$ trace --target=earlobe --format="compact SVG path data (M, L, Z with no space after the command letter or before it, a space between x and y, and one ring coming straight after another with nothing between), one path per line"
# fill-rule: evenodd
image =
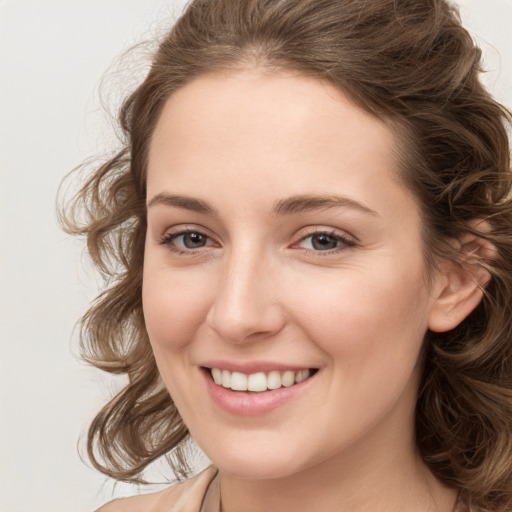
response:
M434 302L431 308L429 318L429 330L436 332L443 332L451 330L461 323L479 304L483 296L484 290L492 277L483 265L496 257L496 247L487 240L472 234L467 234L462 240L457 243L460 256L458 262L448 261L443 262L439 271L437 289L434 293ZM482 223L479 223L479 228L482 229Z

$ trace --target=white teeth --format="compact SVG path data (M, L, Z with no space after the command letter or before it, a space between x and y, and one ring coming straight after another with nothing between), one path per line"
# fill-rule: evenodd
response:
M232 373L231 374L231 386L230 384L231 389L239 391L246 391L247 389L247 375L244 374L239 372L234 372Z
M230 388L231 384L231 372L230 372L226 370L222 370L222 381L221 383L223 387Z
M311 374L310 369L304 369L296 371L288 370L283 372L275 371L271 371L267 374L260 372L248 375L240 372L232 372L215 368L211 368L211 374L215 383L224 387L237 391L241 391L262 392L268 390L278 389L282 387L288 387L306 380Z
M254 392L259 392L267 390L267 380L266 375L262 372L257 373L249 375L248 379L247 390Z
M267 377L267 388L270 389L276 389L280 388L282 384L281 381L281 375L279 371L270 371Z
M299 383L307 379L309 375L309 370L305 369L306 370L301 370L297 372L296 371L295 379L295 383Z
M212 376L216 384L221 385L222 385L222 372L220 369L216 368L212 368L211 372L212 374Z
M291 371L286 371L282 374L281 381L283 386L288 387L289 387L295 383L295 372Z

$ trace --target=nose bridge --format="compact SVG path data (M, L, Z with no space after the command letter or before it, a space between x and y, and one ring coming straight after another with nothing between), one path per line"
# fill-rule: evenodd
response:
M216 296L208 315L208 323L224 340L236 343L242 343L251 338L273 335L282 328L284 318L279 304L277 300L277 295L272 287L275 282L274 273L270 259L264 250L247 245L243 247L234 248L226 258L224 265L217 284Z

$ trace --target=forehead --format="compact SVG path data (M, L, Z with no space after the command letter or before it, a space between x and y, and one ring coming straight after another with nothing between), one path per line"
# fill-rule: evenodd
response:
M269 74L256 69L202 76L179 90L167 100L156 127L150 147L148 171L148 197L172 186L173 191L189 194L192 185L196 196L211 194L211 185L220 187L216 194L229 195L229 191L246 192L256 197L258 189L273 196L302 194L306 191L322 194L336 192L351 196L364 196L368 201L382 200L383 187L392 185L405 193L396 171L396 136L388 124L355 105L347 96L329 83L288 73Z
M357 135L372 139L378 146L395 147L395 138L388 124L358 107L341 91L329 82L285 72L271 73L256 68L201 76L176 92L167 100L152 139L151 149L155 150L161 145L169 146L171 135L182 142L192 134L204 144L211 140L212 146L221 136L226 143L243 142L246 148L251 141L256 148L260 143L269 146L285 142L290 146L290 134L296 141L296 152L304 147L300 138L308 136L308 149L312 147L322 148L334 142L338 145L357 143ZM343 124L355 135L347 140L347 134L341 130Z

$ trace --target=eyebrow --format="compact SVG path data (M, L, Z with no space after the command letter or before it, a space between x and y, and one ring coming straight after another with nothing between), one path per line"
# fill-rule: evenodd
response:
M378 216L377 212L366 206L350 198L344 196L330 195L296 195L275 202L273 208L273 214L277 216L283 216L323 209L339 207L345 207L352 208L371 215ZM214 216L218 215L217 210L211 206L205 201L191 197L166 193L159 193L152 198L148 203L148 209L157 205L161 205L180 208L196 212L202 214Z
M370 208L350 198L344 196L330 195L298 195L292 197L280 200L275 203L273 210L275 215L289 215L322 209L326 209L338 207L346 207L358 210L378 217L378 213Z
M206 202L199 199L186 196L164 193L159 193L150 200L147 205L148 209L157 205L161 205L181 208L203 214L215 216L217 215L217 211Z

